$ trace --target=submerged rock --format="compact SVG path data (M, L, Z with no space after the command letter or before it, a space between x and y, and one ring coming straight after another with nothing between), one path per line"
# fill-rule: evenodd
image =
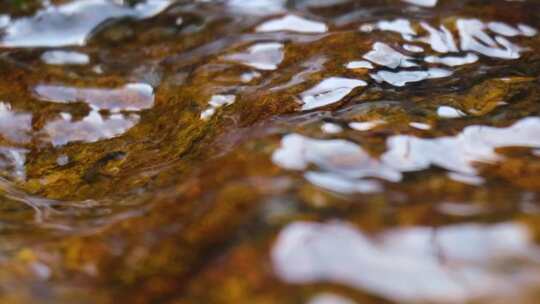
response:
M538 242L540 171L540 114L539 3L532 1L400 1L301 0L291 1L244 0L167 1L66 0L0 2L0 237L0 303L144 303L463 303L537 303L539 287Z

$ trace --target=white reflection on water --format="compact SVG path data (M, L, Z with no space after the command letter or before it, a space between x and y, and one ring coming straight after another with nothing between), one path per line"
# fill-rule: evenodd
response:
M405 35L415 35L417 34L416 30L414 30L409 20L401 18L397 18L399 19L391 20L383 20L376 23L375 26L378 30L385 31L389 31L399 33Z
M363 58L372 62L378 65L384 66L393 69L400 67L414 67L418 65L411 61L412 59L411 57L404 55L396 51L386 44L378 42L373 44L373 49L364 55Z
M432 26L426 22L421 22L420 25L428 34L428 35L424 37L414 38L410 37L408 40L416 41L425 43L430 45L434 51L441 53L455 52L459 51L456 44L453 35L444 25L440 25L438 29Z
M346 64L346 68L349 69L373 69L374 67L369 61L361 60L357 61L352 61Z
M96 100L87 100L91 106L91 110L86 116L79 120L73 118L71 114L67 113L61 113L57 118L47 121L42 129L38 130L33 130L32 125L32 113L14 111L9 104L0 102L0 136L13 143L20 144L29 143L33 138L49 142L54 146L61 146L73 142L94 142L99 140L108 139L121 135L138 123L140 116L134 113L122 114L124 113L114 113L111 115L105 115L99 112L100 109L107 109L107 107L99 103L93 104ZM28 151L26 149L14 147L0 147L0 171L9 172L9 176L19 179L24 179L25 175L25 156ZM65 103L71 100L64 100ZM130 109L129 106L124 109ZM107 96L99 96L106 98Z
M328 134L335 134L339 133L343 131L343 129L340 125L333 123L323 123L321 126L321 131Z
M79 120L74 118L68 113L60 113L59 117L47 122L40 133L45 135L45 139L55 146L61 146L73 142L95 142L99 140L110 139L122 135L138 123L140 119L140 114L133 113L151 108L154 104L154 91L151 85L143 83L131 83L118 88L82 88L59 85L39 85L34 88L34 92L43 101L67 104L81 102L88 104L90 111L86 116ZM110 111L112 115L105 115L101 111Z
M42 131L46 134L47 139L55 146L61 146L73 142L95 142L99 140L114 138L124 133L138 123L140 117L136 114L120 114L122 113L113 114L107 117L103 115L96 110L92 110L87 116L80 120L73 119L71 115L66 113L62 113L59 118L48 122L44 127Z
M321 140L309 138L298 134L290 134L283 137L280 148L273 153L272 159L275 164L286 169L300 171L306 170L313 165L321 171L308 171L304 175L307 181L319 187L335 192L348 194L357 192L362 193L370 193L382 190L381 185L377 182L365 178L378 178L395 182L400 181L402 177L401 173L387 166L377 159L372 157L356 144L346 140Z
M448 70L436 68L431 68L425 71L410 71L404 70L395 72L391 71L382 70L375 73L370 74L370 77L379 82L385 82L390 84L394 86L400 87L404 86L409 83L417 82L428 79L433 79L446 77L451 75L453 73Z
M89 63L90 59L88 55L83 53L72 51L68 51L56 50L54 51L48 51L42 54L41 58L46 64L53 65L85 65Z
M410 44L404 44L402 48L410 52L415 53L420 53L424 52L424 48L421 47L416 45Z
M443 57L435 56L427 56L424 60L429 63L438 63L443 64L447 66L456 66L474 63L475 62L479 59L477 55L470 53L469 53L464 56L447 56Z
M489 22L488 24L487 22L487 27L493 32L501 35L511 37L520 35L522 33L519 29L515 28L508 24L503 22Z
M355 304L356 302L342 296L330 293L322 293L317 295L311 299L309 301L307 304Z
M420 6L429 7L433 7L437 5L438 0L402 0L402 1Z
M505 59L516 59L520 57L520 53L523 49L501 36L492 37L486 33L487 25L476 19L458 19L456 22L460 38L460 46L463 51L474 51L486 56Z
M28 113L22 112L17 112L13 110L10 105L0 101L0 135L5 138L11 141L18 143L27 143L30 139L30 133L32 129L32 115Z
M112 1L102 0L82 0L59 5L49 5L37 12L34 16L18 18L9 23L4 29L5 33L0 41L0 46L5 47L53 47L73 45L84 45L91 34L103 23L108 20L129 17L140 19L151 17L161 12L170 4L170 0L147 0L136 4L133 8L116 4Z
M151 85L143 83L130 83L118 88L82 88L59 85L38 85L33 89L39 98L46 101L61 103L67 103L84 102L93 108L109 110L113 112L122 111L137 111L151 108L154 103L154 91Z
M200 113L200 118L204 120L207 120L211 118L219 108L231 105L235 102L237 96L233 95L213 95L210 100L209 103L208 107Z
M410 126L417 129L422 130L427 130L431 129L431 125L425 123L417 122L410 122L409 125Z
M25 149L12 147L8 147L0 146L0 171L3 176L7 176L19 180L24 180L26 177L26 170L25 165L26 159L26 155L29 151Z
M283 168L294 170L305 170L309 165L313 164L325 171L353 179L357 178L374 177L392 181L399 181L401 178L401 174L372 157L359 146L352 142L340 139L332 140L323 140L313 139L297 134L291 134L283 137L281 148L275 151L272 157L273 162Z
M521 36L531 37L537 34L537 30L525 24L511 25L506 23L493 21L485 23L477 19L468 19L460 18L455 21L455 31L453 26L442 24L436 27L424 21L416 22L401 18L390 20L382 20L375 23L367 23L360 26L359 30L363 32L382 31L392 32L400 34L403 40L409 43L403 44L403 49L411 53L415 53L415 57L403 54L383 42L375 42L371 50L364 54L363 58L385 69L372 72L369 76L378 82L385 82L394 86L404 86L409 83L422 81L428 79L448 77L453 74L453 70L447 70L422 66L418 63L422 61L431 64L437 64L452 67L475 63L480 59L479 55L501 59L518 59L527 48L518 45L508 39L512 37ZM424 48L409 42L428 44L435 52L446 55L440 56L431 54L421 58ZM360 67L370 67L365 62L352 61L347 68L356 68L357 62ZM426 6L436 5L436 1L407 1ZM456 40L456 34L460 38Z
M359 131L367 131L372 129L378 126L387 123L383 120L374 120L370 121L358 122L353 122L349 123L349 127L352 129Z
M462 111L452 107L448 106L441 106L437 108L437 115L442 118L457 118L466 116L466 114Z
M323 172L309 171L304 174L305 179L315 186L331 190L335 192L348 194L357 193L374 193L381 192L383 189L382 185L377 180L371 180L351 178L341 175L329 172Z
M338 222L319 223L297 222L288 225L280 233L272 249L271 257L275 272L284 281L297 284L304 284L321 282L341 284L358 289L399 302L462 303L480 298L506 296L540 283L539 271L540 251L532 242L532 237L526 226L516 223L505 223L493 225L462 224L435 229L426 227L409 228L390 230L372 237L346 223Z
M286 0L226 0L226 4L232 13L238 13L258 15L269 15L283 12L285 9ZM208 2L212 0L203 0L200 2Z
M518 29L520 30L522 35L530 37L535 36L538 32L538 31L530 26L523 24L518 24Z
M433 165L455 172L472 175L476 175L475 163L491 164L501 160L505 158L494 151L498 148L515 146L532 148L540 147L540 118L530 117L521 120L508 128L499 128L483 126L467 126L458 136L427 139L406 135L398 135L390 137L387 142L387 151L381 156L381 160L386 164L402 172L415 171L426 169Z
M328 28L325 23L310 20L305 18L294 15L287 15L277 19L273 19L265 22L258 26L256 29L257 32L264 32L287 31L303 33L323 33L327 32Z
M31 140L32 122L32 116L30 113L14 111L11 107L11 105L0 101L0 137L10 142L17 144L26 144ZM0 146L0 175L14 178L18 180L24 180L26 175L25 167L26 155L28 151L27 149L8 146Z
M331 77L326 79L325 79L318 84L300 95L303 105L301 110L309 110L321 107L338 102L358 87L362 87L367 85L366 81L361 80L337 77Z
M283 61L284 57L283 48L283 44L279 43L272 42L270 43L261 43L255 44L247 49L247 51L243 53L238 53L229 55L224 57L225 60L235 61L260 70L273 70L277 69L278 65Z
M387 150L378 158L371 156L355 143L340 139L323 140L310 138L297 134L290 134L283 137L280 148L273 153L272 159L275 164L285 169L303 171L314 166L320 171L310 171L305 174L305 179L318 186L333 191L344 193L363 192L377 192L381 186L365 178L378 178L393 182L401 181L402 173L421 171L434 166L448 170L450 178L472 184L480 184L482 180L477 174L476 165L481 164L493 164L504 159L503 155L496 153L497 148L517 146L521 147L540 148L540 118L531 117L523 119L508 127L502 128L483 126L467 126L459 135L434 138L421 138L409 135L395 135L387 138ZM365 130L375 126L358 125L358 129ZM425 127L416 123L414 127Z

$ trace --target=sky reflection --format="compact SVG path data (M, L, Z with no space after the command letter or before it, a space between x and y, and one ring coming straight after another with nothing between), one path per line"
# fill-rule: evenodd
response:
M320 170L306 173L307 180L323 188L333 191L345 193L362 192L375 192L381 188L371 181L366 184L366 178L374 178L394 182L401 181L405 172L415 172L428 169L433 166L448 170L450 177L463 182L477 184L481 180L476 167L480 164L489 165L502 161L505 157L495 151L500 147L513 147L540 148L540 118L530 117L521 120L506 128L500 128L484 126L469 126L456 136L425 138L408 135L391 135L386 142L386 150L379 158L372 156L363 150L361 146L351 141L340 139L319 140L296 134L287 135L282 139L281 147L273 153L272 159L275 164L285 169L305 171L313 165ZM371 124L351 125L351 128L364 131L381 123L374 122ZM424 130L423 123L412 126Z
M99 25L108 20L129 17L140 19L151 17L162 11L171 3L167 0L148 0L140 2L132 8L116 4L112 1L102 0L83 0L59 5L48 5L33 16L14 19L5 28L5 33L0 42L0 46L5 47L56 47L74 45L84 45L89 37Z
M280 233L272 249L271 257L275 272L284 281L295 284L323 282L341 284L399 302L432 303L462 303L488 297L510 296L529 286L540 283L539 273L540 250L534 245L527 227L517 223L504 223L492 225L464 224L444 227L436 229L425 227L407 228L390 230L374 236L368 235L351 225L341 222L314 223L310 222L295 222L285 227ZM505 263L513 265L511 272L499 266Z

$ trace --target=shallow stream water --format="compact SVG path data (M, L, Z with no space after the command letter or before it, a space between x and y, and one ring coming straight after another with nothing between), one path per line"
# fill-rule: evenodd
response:
M7 0L0 2L0 303L295 303L318 304L415 303L540 303L540 1L468 0L51 0Z

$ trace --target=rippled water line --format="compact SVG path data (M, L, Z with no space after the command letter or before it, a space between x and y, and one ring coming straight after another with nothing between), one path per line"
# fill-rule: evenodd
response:
M33 224L37 227L48 229L58 232L80 235L91 235L103 231L116 223L132 218L141 216L150 210L150 206L140 206L138 209L116 212L111 215L100 218L94 223L95 220L86 220L76 225L69 223L64 224L56 218L52 221L51 215L61 216L65 213L56 209L59 207L66 207L79 209L81 210L99 208L104 202L99 203L94 201L58 201L29 195L23 191L16 189L9 180L0 177L0 187L3 193L1 194L6 198L19 202L31 208L34 212Z

